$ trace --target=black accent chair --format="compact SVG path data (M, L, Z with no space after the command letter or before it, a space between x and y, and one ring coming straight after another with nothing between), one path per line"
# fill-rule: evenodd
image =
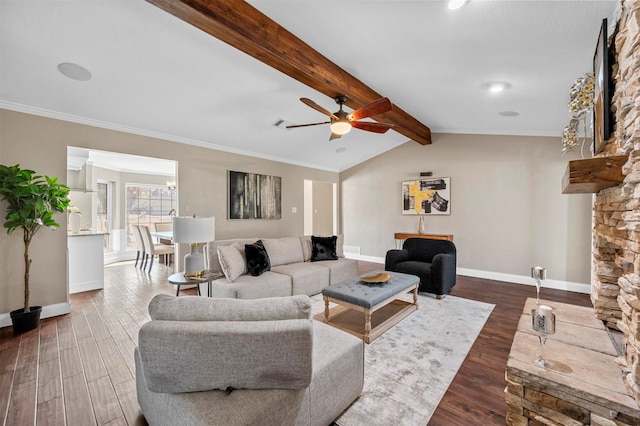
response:
M385 270L415 275L420 278L419 291L435 294L437 299L441 299L445 295L449 293L456 283L456 263L457 257L456 248L452 241L418 238L409 238L404 241L402 249L389 250L386 255L385 262Z

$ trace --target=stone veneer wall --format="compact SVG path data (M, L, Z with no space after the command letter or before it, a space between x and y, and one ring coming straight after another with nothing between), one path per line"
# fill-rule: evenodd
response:
M598 318L604 320L607 326L621 330L624 334L625 355L617 359L623 371L623 379L629 393L640 405L640 183L640 0L624 0L617 33L615 37L616 63L613 70L615 88L612 105L616 120L614 131L604 150L599 156L614 155L630 155L623 169L624 181L622 185L602 191L596 195L594 206L594 238L593 253L594 275L591 298Z
M593 281L591 299L595 309L596 317L602 320L611 328L618 329L617 323L623 316L618 302L619 290L618 280L623 272L623 255L627 242L627 230L618 228L624 226L623 216L626 211L626 201L622 195L620 186L601 191L595 198L594 209L593 268Z

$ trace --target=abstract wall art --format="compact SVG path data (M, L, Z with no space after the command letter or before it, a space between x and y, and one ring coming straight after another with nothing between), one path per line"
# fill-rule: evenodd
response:
M451 214L450 191L450 177L438 178L421 179L402 182L402 215L447 215Z
M281 177L233 171L228 171L229 193L229 219L281 219Z

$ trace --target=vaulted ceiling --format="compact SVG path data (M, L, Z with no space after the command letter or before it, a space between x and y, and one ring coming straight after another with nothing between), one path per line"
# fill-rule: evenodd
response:
M324 121L324 116L297 100L306 96L330 111L339 109L332 99L143 0L43 1L0 1L0 107L148 135L329 170L343 170L408 141L407 135L392 130L382 135L356 130L330 143L328 125L288 130L273 125L280 120L293 124ZM438 133L459 133L558 136L568 121L568 92L575 78L591 70L594 50L602 19L614 17L617 1L494 1L472 0L459 10L449 10L445 1L358 0L324 1L251 0L250 4L374 91L389 98L407 114L430 128L434 145L438 143ZM89 81L71 80L56 70L59 63L77 63L92 72ZM494 81L507 82L511 87L501 93L490 93L485 86Z

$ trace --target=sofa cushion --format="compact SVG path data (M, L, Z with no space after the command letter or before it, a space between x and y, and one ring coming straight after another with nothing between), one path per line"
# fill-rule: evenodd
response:
M310 405L310 420L308 424L317 425L328 425L354 401L362 393L364 382L364 355L365 345L362 340L331 326L314 320L313 379L309 389L312 403ZM391 424L395 422L378 419L379 421L370 423ZM315 342L321 343L316 346ZM340 386L335 385L340 382Z
M149 390L156 392L180 393L232 388L237 389L303 389L309 385L312 375L313 319L291 319L274 321L171 321L155 320L145 323L140 329L138 336L138 347L144 374ZM247 303L256 301L243 301Z
M149 313L152 320L195 321L251 321L270 320L311 319L311 306L309 298L303 295L288 297L274 297L266 299L251 300L207 298L203 297L178 297L160 294L155 296L149 303Z
M299 237L301 242L303 253L303 261L306 262L310 261L312 248L311 250L311 236L303 236Z
M222 271L229 282L232 282L241 275L247 272L246 260L244 251L240 245L236 242L228 246L218 246L217 248L218 256Z
M304 261L304 259L301 242L298 237L285 237L283 238L270 238L262 240L271 262L271 267Z
M330 286L358 275L357 270L357 261L353 259L339 258L338 260L322 261L314 262L314 265L322 266L327 268L330 270L329 279L329 284Z
M302 404L309 406L308 389L238 390L229 394L220 390L176 394L151 392L145 380L138 349L135 353L137 400L148 424L156 426L171 426L178 425L201 426L227 426L294 425Z
M300 262L278 266L273 268L273 272L285 275L291 277L292 295L302 294L313 295L321 292L323 288L329 285L329 272L328 268L318 265L306 262Z
M336 255L340 258L341 258L345 257L343 249L344 241L344 236L343 234L339 234L337 235L336 248Z
M311 262L317 261L328 260L334 260L338 259L336 252L336 248L337 236L323 237L311 236L312 246L312 251Z
M254 238L252 239L239 239L219 240L207 242L205 247L206 259L206 267L213 272L222 273L221 267L217 253L217 246L227 246L233 244L234 242L238 244L243 248L245 244L249 244L254 242L257 240Z
M253 276L259 276L263 273L271 269L270 259L268 254L262 241L259 240L252 244L245 244L245 252L247 263L247 271Z
M227 298L250 299L292 296L292 281L290 276L285 275L268 271L257 277L246 274L241 276L230 284L225 278L217 279L212 282L212 291L211 296L215 298Z

